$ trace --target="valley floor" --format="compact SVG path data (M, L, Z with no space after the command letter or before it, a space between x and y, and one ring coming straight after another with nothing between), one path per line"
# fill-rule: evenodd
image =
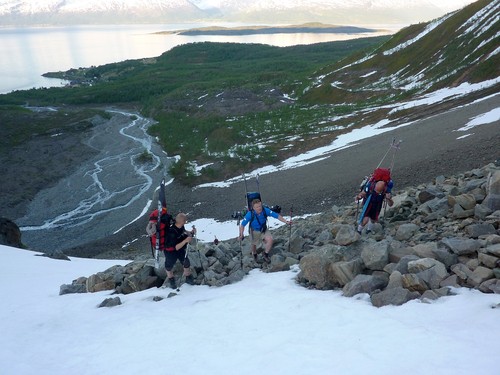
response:
M260 175L260 189L264 202L270 205L279 204L287 216L293 204L294 215L320 212L334 205L344 205L352 202L361 180L375 168L387 150L393 138L403 141L395 160L393 175L395 182L395 190L430 181L437 176L454 174L482 166L500 158L500 121L475 127L468 131L457 131L474 118L500 106L500 94L470 105L458 107L448 112L419 120L407 126L401 126L383 134L361 140L351 147L332 153L322 160L302 167ZM212 218L222 221L230 220L231 212L243 208L245 187L241 181L225 188L188 188L174 182L167 188L167 198L171 212L183 211L189 213L191 220L202 218ZM94 256L98 254L120 258L132 258L139 254L150 254L148 239L143 236L148 217L144 217L114 235L65 250L67 254L77 256ZM126 250L122 250L122 245L133 240L137 241ZM248 185L250 191L257 187L251 179ZM70 148L75 152L85 153L85 149ZM43 163L44 154L37 161ZM131 214L130 220L134 219L137 214ZM250 164L247 172L254 170ZM16 176L3 176L8 179ZM235 220L235 238L237 233ZM109 228L111 232L117 228ZM391 162L386 159L386 165Z

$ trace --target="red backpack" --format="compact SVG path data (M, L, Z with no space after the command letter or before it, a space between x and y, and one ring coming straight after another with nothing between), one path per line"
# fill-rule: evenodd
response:
M170 229L173 224L173 220L172 215L168 214L167 209L163 206L160 221L160 246L159 250L164 251L164 250L171 251L174 249L170 248L166 248L166 239L167 233ZM150 215L149 220L156 222L158 218L158 209L155 209ZM151 236L151 242L154 248L156 245L156 233Z
M390 171L389 169L381 168L376 168L373 173L371 178L370 179L371 182L383 181L387 183L391 180L391 176Z

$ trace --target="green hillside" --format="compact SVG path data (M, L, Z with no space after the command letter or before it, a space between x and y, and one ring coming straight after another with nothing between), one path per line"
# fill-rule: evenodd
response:
M303 100L310 103L343 103L347 102L369 104L373 102L385 104L446 87L455 86L465 82L472 83L498 78L500 71L500 58L497 49L500 44L500 23L498 17L500 6L498 1L480 0L459 11L428 23L413 25L402 30L377 49L367 54L358 53L340 62L332 68L321 69L320 74L327 76L304 95Z
M72 108L68 113L75 113L75 108L100 109L113 105L134 109L158 122L149 129L169 155L180 155L180 161L171 168L172 175L188 184L219 180L264 165L276 163L288 157L329 143L343 132L382 120L407 121L451 108L458 103L449 101L424 109L420 108L391 113L391 105L443 88L498 79L500 66L498 48L500 44L499 1L480 0L459 11L430 22L407 27L393 36L281 48L255 44L197 43L180 46L156 58L130 61L48 74L73 81L71 87L22 91L0 96L0 120L3 127L11 127L5 132L18 143L39 131L22 111L23 125L15 124L16 114L24 103ZM59 116L52 121L51 114L45 114L42 128L49 135L51 124L55 128L83 122L80 115L76 122L71 119L73 115ZM500 84L496 84L460 100L465 101L497 92ZM195 165L210 164L198 174Z

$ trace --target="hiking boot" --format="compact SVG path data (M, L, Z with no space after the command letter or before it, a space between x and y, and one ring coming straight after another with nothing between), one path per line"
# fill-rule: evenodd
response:
M252 253L253 257L255 262L257 262L257 258L258 254L256 253Z
M173 278L168 278L168 280L170 288L175 289L176 289L177 286L176 285L175 277L171 277Z
M264 252L261 254L263 254L263 258L265 262L270 263L271 261L271 260L268 253Z
M192 285L196 284L195 283L193 276L191 274L187 276L186 276L185 280L187 284Z

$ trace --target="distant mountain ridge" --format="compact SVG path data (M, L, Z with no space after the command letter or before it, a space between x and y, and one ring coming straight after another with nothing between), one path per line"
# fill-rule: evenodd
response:
M93 0L0 0L0 24L5 25L82 24L171 23L221 21L227 22L270 23L321 22L347 24L402 23L406 24L429 20L440 16L447 12L458 9L475 1L473 0L409 0L405 1L395 0L317 0L313 1L299 0L284 1L272 0L257 0L250 2L243 0L161 0L154 1L144 0L109 0L105 1Z

